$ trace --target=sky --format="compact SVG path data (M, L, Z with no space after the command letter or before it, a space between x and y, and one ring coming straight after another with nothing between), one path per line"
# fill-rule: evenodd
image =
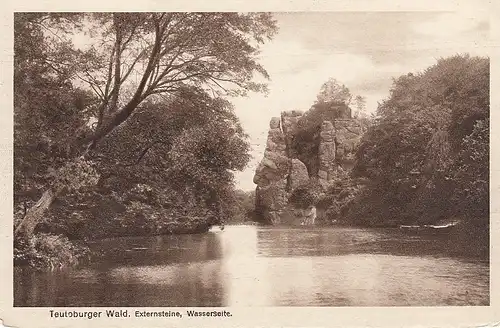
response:
M270 91L268 95L252 94L245 98L231 98L237 114L250 138L252 159L245 171L236 173L236 187L243 190L252 190L256 187L252 181L255 170L264 153L270 119L287 110L308 110L314 102L322 84L332 77L346 85L354 95L361 95L367 99L367 112L375 112L378 102L388 97L393 78L412 72L418 72L436 63L437 59L460 53L484 56L489 54L489 45L490 26L489 13L474 6L462 6L460 11L446 12L299 12L274 14L279 28L278 34L261 48L260 62L268 72L271 79L268 83Z

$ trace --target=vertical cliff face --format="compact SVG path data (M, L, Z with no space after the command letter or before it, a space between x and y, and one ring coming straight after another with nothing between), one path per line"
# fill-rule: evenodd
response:
M269 129L265 152L263 158L257 167L253 182L257 185L256 194L256 211L262 218L264 222L274 224L279 224L284 210L288 203L288 198L293 188L305 182L309 179L305 165L297 159L293 158L293 153L291 145L292 131L298 119L303 114L299 112L292 112L288 113L284 112L280 118L274 117L271 119Z
M288 158L296 158L297 156L295 149L292 147L293 139L294 132L297 127L299 120L303 116L303 112L299 111L286 111L281 113L281 118L282 130L285 137L285 142L287 154Z
M321 126L320 135L318 154L318 161L319 167L318 172L318 176L320 183L326 187L326 183L332 179L333 179L337 166L335 160L336 156L335 133L334 125L329 121L324 121Z
M331 121L325 121L320 125L319 137L311 142L318 142L310 149L317 149L317 153L308 159L308 164L314 168L309 168L300 160L301 156L297 149L293 147L293 141L296 136L298 125L304 113L297 111L282 112L281 117L273 117L270 122L267 143L263 158L258 166L253 180L256 185L256 212L264 223L274 224L299 222L300 211L294 209L289 204L288 200L292 192L298 187L305 184L311 179L317 179L322 187L326 189L331 181L335 179L340 171L351 170L354 152L361 138L363 131L361 124L356 119L338 119Z
M319 165L318 176L320 183L327 188L329 182L337 178L340 171L350 171L354 163L354 156L356 149L359 144L364 131L363 127L357 119L337 119L332 122L328 121L324 121L321 126L320 139L319 143L318 158Z
M287 183L288 159L286 152L285 136L282 131L281 126L281 122L279 118L273 117L270 123L266 147L262 161L258 165L253 181L257 185L256 194L256 210L260 215L264 222L274 224L279 223L280 211L287 203L286 187Z

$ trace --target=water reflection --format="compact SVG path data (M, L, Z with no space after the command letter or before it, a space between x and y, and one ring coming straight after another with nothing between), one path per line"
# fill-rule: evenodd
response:
M249 229L243 226L230 228L218 235L222 241L224 258L223 263L225 283L226 306L240 306L273 305L268 298L269 292L269 282L267 278L267 272L268 264L265 258L258 258L258 237L256 229Z
M324 306L489 305L489 263L469 257L465 251L457 257L457 248L449 249L450 240L441 236L407 236L396 230L385 229L323 228L271 228L240 226L229 227L222 231L199 235L173 236L142 238L118 238L95 242L91 247L103 253L99 260L90 267L61 272L41 273L19 268L15 270L14 306Z
M91 247L105 252L99 261L90 267L77 270L49 273L32 272L26 269L18 269L15 273L15 306L165 306L223 306L223 302L221 268L222 251L219 238L212 233L205 236L170 236L146 238L125 238L109 239L94 243Z

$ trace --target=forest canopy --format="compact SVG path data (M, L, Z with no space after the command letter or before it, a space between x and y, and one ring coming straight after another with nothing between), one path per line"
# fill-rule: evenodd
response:
M354 172L355 176L368 178L372 183L356 201L352 209L354 217L361 221L382 222L394 221L430 223L454 217L467 220L484 226L488 223L489 211L489 59L464 55L458 55L438 60L436 64L419 73L403 75L394 81L389 97L378 106L376 120L364 135L358 151Z
M177 229L188 231L224 220L235 201L233 172L244 168L248 161L249 142L227 97L245 95L249 92L267 92L266 83L257 82L257 75L268 78L267 72L257 61L260 45L272 38L277 30L276 23L269 13L177 13L16 13L14 19L14 147L15 151L14 178L15 233L19 259L27 260L26 254L35 254L44 242L43 233L59 234L73 239L101 237L107 234L160 233Z

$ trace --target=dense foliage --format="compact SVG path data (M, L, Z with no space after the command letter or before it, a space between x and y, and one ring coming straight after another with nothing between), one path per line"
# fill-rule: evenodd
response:
M320 129L321 125L324 121L332 121L336 119L347 119L352 117L352 110L349 106L352 98L352 95L347 87L336 80L332 78L323 84L318 94L316 102L310 108L299 120L296 128L293 132L292 147L293 151L297 156L306 166L311 177L316 177L318 172L318 153ZM363 97L359 96L355 98L362 101Z
M95 158L97 170L101 173L100 180L96 186L67 194L56 202L53 210L56 214L51 220L52 232L64 233L74 238L94 238L110 236L137 235L203 231L210 225L230 220L234 213L233 204L235 200L232 171L244 169L249 159L247 139L229 103L220 99L213 99L203 92L188 89L171 100L147 105L152 107L144 111L139 111L125 124L115 131L98 146Z
M14 100L14 155L15 259L24 264L57 266L56 254L61 253L60 261L71 265L84 251L70 240L122 235L193 232L205 230L209 225L224 221L234 213L238 197L234 194L233 171L243 169L249 160L247 138L225 97L229 95L243 95L249 91L266 92L265 84L254 82L255 72L267 77L267 73L256 60L260 44L274 35L276 27L271 15L264 13L93 13L83 14L17 13L15 17ZM84 45L74 45L83 35L89 42ZM58 251L66 245L67 253Z
M329 80L324 83L321 87L317 97L316 104L335 103L342 103L348 105L352 102L352 95L349 89L343 84L342 84L334 78L330 78Z
M380 104L376 113L371 119L364 112L365 100L361 97L355 97L353 102L347 88L332 80L324 84L318 97L325 101L319 101L301 118L294 136L293 144L298 157L306 163L312 180L291 192L290 203L301 209L313 204L318 208L318 222L371 226L387 226L437 224L455 221L463 222L461 230L468 243L480 244L479 249L486 250L489 218L489 59L459 55L442 59L421 73L403 75L394 81L389 97ZM350 116L349 103L355 107L357 118L367 129L356 152L353 172L338 171L336 179L329 181L328 186L321 188L314 178L317 169L315 161L318 155L319 127L322 122ZM327 97L327 91L338 94Z
M389 98L379 106L376 120L364 136L358 152L354 175L369 178L370 183L356 199L355 205L351 207L351 218L359 223L372 224L432 223L453 218L463 219L487 227L489 211L489 59L458 55L441 60L421 73L404 75L394 81Z
M231 197L227 197L228 211L229 214L227 218L227 223L235 224L252 222L255 218L255 191L249 191L235 190Z
M17 14L15 22L16 35L14 41L15 58L14 62L14 202L16 213L21 217L39 196L55 176L55 169L61 167L73 157L75 152L74 141L82 131L88 129L85 123L89 116L88 109L95 100L90 92L74 86L68 78L71 73L70 68L54 69L52 63L53 58L63 57L68 50L63 44L57 48L50 47L40 24L46 17L41 14ZM60 18L56 15L53 19L53 24L61 24ZM67 167L65 172L70 173L72 167ZM73 183L77 176L71 175ZM71 15L68 19L74 19Z
M306 209L312 205L316 205L323 193L322 186L318 183L317 179L313 178L307 182L295 188L292 192L289 198L289 202L296 208L302 209Z

